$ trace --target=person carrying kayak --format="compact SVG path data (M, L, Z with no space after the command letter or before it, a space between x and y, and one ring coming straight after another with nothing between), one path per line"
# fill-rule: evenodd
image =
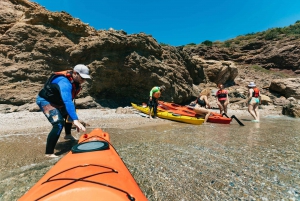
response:
M223 111L226 115L227 113L227 106L229 103L228 91L224 89L224 88L223 84L219 84L218 86L219 90L216 92L217 104L219 108L220 112L220 114L223 114Z
M259 119L259 114L258 107L261 101L260 91L256 86L254 82L250 82L248 86L248 101L247 99L248 107L248 111L254 118L253 122L259 122L260 118Z
M206 123L208 118L211 114L211 112L206 108L210 108L210 105L208 101L208 97L209 97L211 93L209 89L203 89L200 94L198 98L194 101L190 103L193 104L195 104L195 107L193 108L196 113L200 115L205 115L205 118L204 123Z
M148 104L149 108L149 118L152 119L152 115L151 116L152 111L152 107L153 109L154 116L153 117L156 118L157 114L157 112L158 100L161 95L161 91L162 92L167 88L163 85L159 87L157 86L153 87L150 92Z
M71 118L78 131L85 131L86 129L80 122L76 113L75 106L73 101L81 89L81 85L85 82L85 79L90 79L89 70L86 66L82 64L77 64L73 70L57 72L53 73L50 77L46 82L43 88L39 93L36 99L37 104L48 120L52 124L52 128L47 138L46 149L45 153L47 157L58 157L54 152L55 146L58 140L62 130L65 125L65 120L68 114L70 118ZM66 133L70 128L68 127Z

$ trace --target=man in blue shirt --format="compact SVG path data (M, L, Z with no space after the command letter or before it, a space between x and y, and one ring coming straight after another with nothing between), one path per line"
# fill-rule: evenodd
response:
M36 99L36 102L47 118L52 125L52 129L48 135L47 139L46 148L46 157L59 157L54 154L54 150L62 130L65 124L65 120L68 114L72 120L78 131L86 131L85 127L81 124L76 113L75 106L73 101L81 89L81 85L85 82L85 79L90 79L89 70L86 66L82 64L77 64L73 70L67 71L56 72L52 74L45 84L43 88L39 93ZM72 138L71 136L67 137L64 138L68 139Z

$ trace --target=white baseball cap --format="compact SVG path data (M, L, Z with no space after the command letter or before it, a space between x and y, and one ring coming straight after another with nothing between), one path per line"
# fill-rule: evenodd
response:
M90 74L89 76L89 71L88 67L82 64L79 64L74 67L74 71L75 71L80 74L81 77L85 79L91 79Z
M255 87L256 86L254 82L250 82L248 86L249 87Z

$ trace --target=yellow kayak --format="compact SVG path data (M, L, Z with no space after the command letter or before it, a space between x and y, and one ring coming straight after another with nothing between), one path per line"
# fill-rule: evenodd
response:
M175 121L187 123L191 124L200 125L204 122L204 119L202 118L192 117L175 114L174 114L170 112L162 111L158 111L157 114L158 117ZM146 114L149 114L149 107L145 107L132 103L131 102L132 107L139 111L140 111Z

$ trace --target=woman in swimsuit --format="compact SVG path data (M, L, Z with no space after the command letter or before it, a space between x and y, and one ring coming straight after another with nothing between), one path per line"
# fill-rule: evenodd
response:
M219 84L218 87L220 89L216 92L217 104L219 108L220 112L220 114L223 114L223 111L226 115L227 113L227 107L229 103L228 91L224 89L224 88L223 84Z
M196 104L194 108L194 110L197 114L201 115L205 115L205 118L204 123L208 121L207 120L211 113L207 108L210 108L209 101L208 103L208 98L210 95L210 91L209 89L206 89L202 90L199 96L196 100L191 103Z
M259 122L259 113L258 108L260 101L260 92L259 90L254 83L255 82L250 82L248 86L249 90L248 88L248 111L254 118L253 122Z

